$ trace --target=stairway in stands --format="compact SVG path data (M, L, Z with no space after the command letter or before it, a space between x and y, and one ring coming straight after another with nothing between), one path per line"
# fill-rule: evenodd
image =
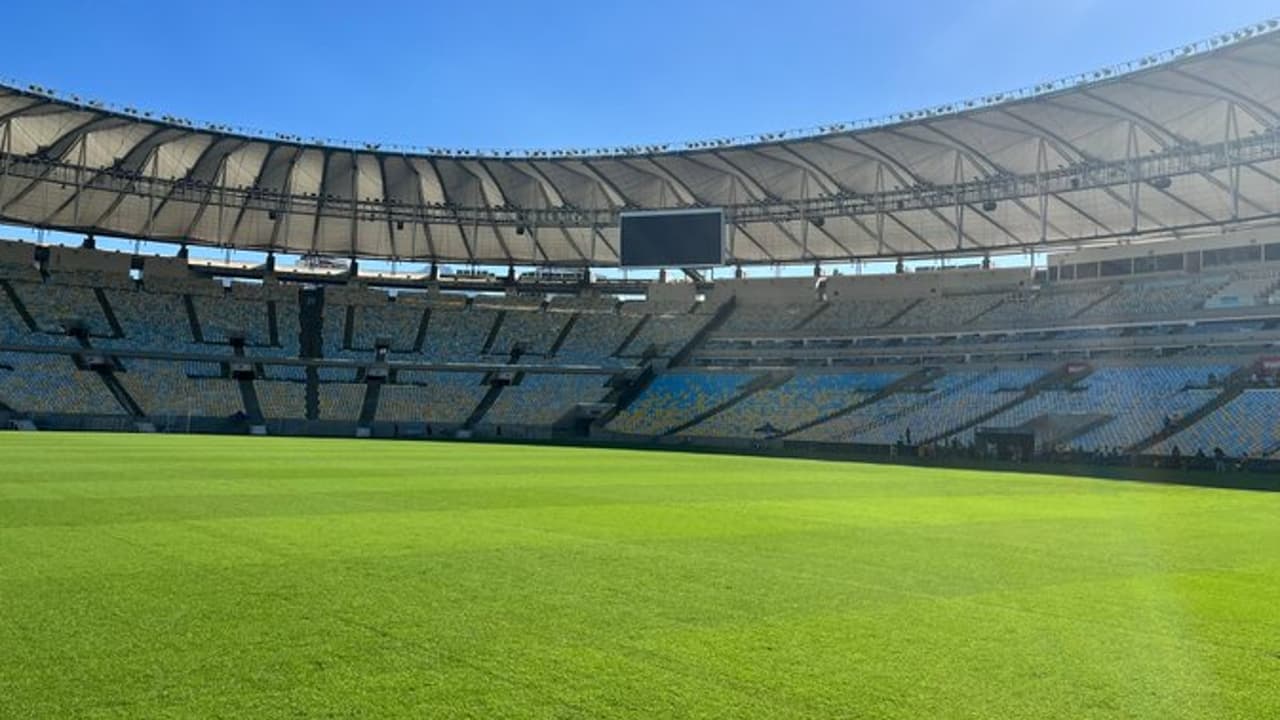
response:
M325 301L323 287L305 288L299 291L299 338L300 356L304 358L319 358L323 356L323 333L324 329L323 314Z
M822 302L813 310L803 317L791 330L802 330L816 319L829 310L832 305L830 302Z
M104 361L103 357L94 352L89 336L85 333L76 333L75 337L83 349L90 352L74 355L72 359L80 370L94 372L127 416L133 419L138 429L153 430L149 423L145 423L145 412L114 374L115 365ZM91 366L91 357L95 358Z
M937 368L922 368L891 383L881 390L866 398L778 433L772 437L779 438L786 438L813 427L843 416L880 401L887 397L896 393L914 390L921 387L941 374Z
M382 386L384 382L383 378L373 378L365 376L366 389L356 427L366 429L371 427L375 419Z
M431 308L424 308L415 336L412 347L412 352L416 354L421 353L423 348L430 325L431 317Z
M899 320L910 312L926 300L923 298L918 298L908 304L889 318L889 319L877 326L879 328L887 328L892 326Z
M299 336L300 358L323 358L324 341L323 337L324 329L323 315L325 302L323 287L304 288L299 291ZM307 366L306 372L305 409L307 421L319 418L319 372L315 366Z
M762 391L778 387L791 379L794 375L794 370L781 370L764 374L752 380L743 386L738 393L727 400L661 433L662 437L675 435L729 409Z
M489 383L489 388L463 424L463 430L470 431L477 425L501 395L508 385L507 380L495 381L499 374L498 370L487 373L484 382ZM506 363L511 366L516 366L523 354L523 348L518 344L511 351ZM495 323L494 330L487 345L491 345L499 324Z
M248 420L251 426L265 427L265 421L259 400L252 380L246 379L236 380Z
M1063 387L1076 383L1091 373L1093 369L1086 366L1082 368L1073 363L1063 365L1039 378L1025 387L1024 391L1009 401L960 425L923 438L922 444L930 444L975 428L1009 410L1032 399L1045 390Z
M182 300L194 342L199 343L204 343L203 333L193 301L190 295L182 294Z
M0 280L0 290L2 290L30 332L38 332L37 324L21 299L12 288L7 281Z
M1238 369L1224 379L1221 392L1211 400L1193 411L1174 421L1153 435L1131 446L1128 451L1134 453L1141 453L1157 445L1165 440L1194 425L1237 398L1249 387L1249 381L1256 368L1253 364Z
M617 347L610 353L610 357L618 357L641 332L646 325L650 322L652 315L646 314L640 317L638 321L632 328Z
M104 363L95 365L92 369L98 376L104 385L127 415L133 419L140 426L145 417L145 413L136 401L119 381L115 375L113 366ZM81 357L75 361L84 369L90 369Z
M507 314L505 310L498 311L480 350L481 355L487 355L498 337Z
M940 390L931 390L923 392L912 403L896 408L893 412L881 415L873 419L868 423L857 428L858 434L879 428L915 414L921 411L930 404L947 402L952 398L967 391L973 386L985 380L989 373L976 375L956 385ZM910 428L906 428L908 436Z
M736 306L736 297L731 297L718 308L709 319L689 340L684 346L671 357L669 366L679 366L685 364L694 351L714 332L720 328L727 320Z
M1123 286L1116 284L1110 288L1107 292L1070 315L1071 320L1086 316L1090 311L1099 306L1121 292Z
M657 376L657 372L651 364L646 364L638 369L621 372L609 380L608 385L613 388L600 402L612 407L593 422L595 427L603 427L617 415L623 411L643 393Z
M558 352L567 339L573 328L577 323L581 313L573 313L564 324L546 353L547 357L554 357Z
M124 337L124 332L103 290L95 287L93 291L95 298L99 305L104 318L111 329L112 337L119 338Z

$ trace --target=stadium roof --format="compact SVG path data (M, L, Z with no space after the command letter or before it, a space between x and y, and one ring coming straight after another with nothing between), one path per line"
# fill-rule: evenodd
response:
M610 266L618 263L617 213L625 209L718 206L726 208L729 263L764 263L989 252L993 255L1064 243L1116 242L1277 217L1280 203L1280 22L1270 21L1121 65L1027 88L875 120L722 140L593 150L471 151L312 141L295 136L265 134L91 102L35 86L0 86L0 220L43 228L237 248L347 256L471 262Z

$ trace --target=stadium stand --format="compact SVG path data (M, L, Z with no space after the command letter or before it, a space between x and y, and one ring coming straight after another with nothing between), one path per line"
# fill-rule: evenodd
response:
M412 352L424 312L422 307L402 303L385 302L375 305L364 305L355 307L354 315L355 325L352 332L352 347L361 350L372 350L377 346L380 339L390 343L390 349L397 352Z
M538 311L523 310L505 312L498 332L488 350L493 355L506 356L519 346L525 352L537 355L547 355L570 317L560 313L551 313Z
M1210 455L1215 448L1220 448L1229 457L1258 457L1273 456L1280 452L1280 389L1246 389L1237 397L1188 428L1163 441L1154 450L1161 454L1170 454L1176 446L1182 454L1189 455L1201 451Z
M830 442L848 442L870 444L888 444L907 441L916 442L934 436L944 435L976 417L1005 403L1018 394L1042 372L1034 368L1005 369L994 368L983 370L962 370L946 373L925 386L891 394L881 401L797 433L797 439Z
M1280 283L1280 271L1268 270L1256 273L1240 274L1218 290L1204 302L1204 306L1209 309L1244 307L1250 307L1262 304L1268 304L1270 297Z
M77 368L72 359L65 355L0 351L0 402L20 412L39 414L98 415L115 415L125 413L97 373Z
M189 378L182 363L142 359L127 359L124 370L116 373L120 382L148 417L211 417L224 418L244 411L242 398L234 382L226 379L209 379Z
M421 354L444 362L466 362L480 359L487 338L498 316L496 311L472 308L465 310L433 310Z
M1221 289L1228 280L1223 276L1189 279L1177 278L1123 284L1077 317L1103 319L1125 319L1146 316L1160 316L1188 312L1203 306L1210 297Z
M899 377L896 373L867 372L863 373L815 373L798 375L775 387L765 389L732 406L682 431L681 435L696 437L765 437L777 434L868 399Z
M982 316L984 326L1017 327L1033 327L1058 323L1068 320L1107 297L1113 290L1112 286L1103 284L1094 284L1081 287L1043 290L1011 294L1001 303Z
M1015 427L1043 416L1076 416L1091 419L1087 431L1073 439L1045 438L1049 442L1064 442L1076 450L1126 449L1155 434L1169 422L1200 407L1218 395L1220 390L1213 388L1235 369L1225 365L1154 365L1137 367L1111 367L1099 369L1080 381L1064 389L1047 390L985 423L994 427Z
M905 442L971 445L982 428L1030 428L1043 448L1168 453L1174 444L1215 444L1232 453L1273 454L1270 395L1260 387L1227 396L1226 378L1280 349L1280 313L1267 304L1280 278L1270 265L1075 282L1025 283L1005 274L832 280L830 300L807 278L756 283L738 280L704 297L678 285L640 303L605 297L460 295L420 292L387 293L357 284L327 286L316 326L307 329L298 285L276 281L225 281L163 266L140 281L117 271L67 270L49 274L21 260L0 264L0 340L7 361L0 412L38 417L127 416L129 402L146 418L170 419L163 427L182 427L181 418L235 419L259 411L276 431L306 431L308 419L353 429L362 414L385 434L421 426L439 433L465 427L481 434L514 427L549 428L580 402L620 406L595 425L607 436L809 443L864 448ZM1093 366L1083 379L1043 384L1060 364L1075 359ZM499 388L484 382L495 366L510 363L516 347L525 353ZM93 353L104 373L77 368L70 353ZM303 363L283 364L309 343L320 350ZM685 346L694 350L683 367L667 367ZM73 261L93 267L91 251L78 251ZM88 331L86 338L67 335L68 324ZM54 354L20 352L30 346L48 347ZM555 373L557 365L597 372ZM460 372L440 372L442 362Z
M209 431L418 435L419 425L481 435L506 424L548 429L579 403L572 430L579 437L729 446L887 453L913 444L966 446L1003 429L1050 451L1161 453L1211 444L1233 454L1276 455L1275 368L1280 367L1280 236L1276 229L1278 176L1254 170L1280 159L1274 92L1276 23L1270 22L1091 75L876 123L713 142L578 154L378 153L374 146L296 151L296 138L252 136L225 144L222 131L161 116L115 111L38 87L3 87L5 218L33 229L85 233L81 244L0 242L0 424L75 428L74 415L127 417L112 427L146 429L142 417L241 417ZM728 208L718 268L667 266L652 283L610 269L624 264L617 212L693 206ZM1008 102L1039 119L991 124ZM168 256L142 255L143 246L175 242ZM290 178L299 173L311 198L297 198Z
M301 382L305 382L307 378L306 366L297 365L266 365L264 368L264 378L271 380L285 380Z
M318 418L322 420L342 420L355 421L359 415L367 387L365 383L324 382L319 386L319 413Z
M555 361L566 364L594 364L610 366L622 366L630 363L614 355L641 319L613 314L583 314L578 315L571 330L555 353Z
M675 372L660 376L631 404L609 422L608 429L619 433L650 436L661 434L728 400L740 390L754 376L740 373L708 373Z
M794 329L813 312L816 305L792 304L778 305L762 305L740 304L734 311L720 329L722 333L729 335L740 334L750 335L783 332Z
M46 282L26 282L12 281L10 285L36 323L38 329L46 332L60 333L75 325L82 325L92 334L100 336L110 336L112 331L92 287L55 281Z
M97 341L97 346L121 349L148 349L175 352L201 352L210 350L195 343L191 333L191 326L181 296L168 293L152 292L141 289L106 289L104 294L123 332L123 338L109 338Z
M825 311L813 318L805 328L806 333L836 335L849 334L855 330L882 327L909 308L917 300L913 299L841 299L831 301Z
M254 383L264 417L271 420L292 419L306 418L305 405L305 384L293 382L271 381L258 381Z
M1002 295L989 293L960 294L926 298L913 306L893 323L893 327L915 330L957 330L968 326L996 306L1004 299Z
M640 330L623 349L620 354L625 357L637 357L650 351L659 356L672 356L686 345L707 321L706 316L690 314L651 314Z
M577 403L599 402L609 390L604 386L605 376L589 374L541 374L525 373L519 383L506 388L484 416L484 422L493 425L533 425L548 426L558 420Z
M417 422L459 425L465 421L487 391L487 387L482 384L484 374L472 373L401 371L398 375L396 384L387 384L382 387L376 417L379 421L396 422Z
M237 299L230 291L222 297L201 295L193 295L192 300L205 343L227 344L232 337L242 337L247 344L258 346L271 346L267 306L260 301Z

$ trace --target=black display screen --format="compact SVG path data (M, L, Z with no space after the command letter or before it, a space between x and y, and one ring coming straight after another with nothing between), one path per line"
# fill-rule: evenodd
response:
M723 264L723 212L719 209L701 210L623 213L620 221L621 265L625 267L709 267Z

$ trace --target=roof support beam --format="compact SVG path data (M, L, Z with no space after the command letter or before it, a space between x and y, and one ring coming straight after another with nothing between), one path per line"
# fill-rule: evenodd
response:
M403 161L413 175L418 199L418 205L415 211L418 215L418 222L414 223L414 234L411 241L413 246L413 250L416 251L416 228L420 223L423 229L429 256L434 259L438 257L430 225L423 211L427 205L423 189L424 180L414 163L406 157Z
M513 163L512 168L534 181L545 204L549 207L562 207L566 205L563 195L559 189L536 164L531 163L521 166ZM592 245L589 256L583 252L566 227L560 228L565 240L579 256L585 266L590 266L596 259L595 242L599 233L594 221L596 215L592 214L591 237ZM534 241L534 252L530 258L536 262L537 255L541 253L543 260L548 260L545 250ZM591 186L593 204L600 184L594 181Z
M226 167L231 155L247 145L246 141L223 155L220 159L210 182L206 185L204 195L196 211L187 225L183 233L183 239L190 237L200 222L215 192L219 195L218 220L216 226L216 233L220 238L223 225L225 205Z
M309 254L319 254L319 241L322 219L329 202L328 183L329 168L333 151L326 148L322 154L322 159L320 179L317 188L317 201L313 220L312 235ZM237 220L237 231L244 213L242 208L241 216ZM270 158L270 154L264 161L263 172ZM255 184L255 188L261 181L261 174Z
M467 261L473 265L476 261L475 252L472 245L469 241L466 228L458 211L458 205L452 202L447 188L435 158L427 157L427 162L436 176L441 193L446 206L452 209L456 225L467 256Z
M509 202L496 180L481 161L477 161L479 172L474 171L469 163L460 163L464 170L475 179L478 195L483 204L491 228L508 263L513 263L515 259L505 239L502 226L497 223L493 210L495 203L489 199L484 189L486 180L493 186L498 195L498 206L506 206ZM478 230L478 212L476 220Z
M253 183L245 192L245 197L238 211L229 237L219 232L219 241L229 247L234 246L245 214L258 193L272 158L279 148L273 148L269 146L264 154ZM323 174L322 183L317 194L317 210L316 221L318 224L319 210L323 193ZM314 252L314 232L313 234L313 248ZM223 223L220 216L219 224ZM225 190L225 182L223 186Z
M169 191L157 206L154 214L158 216L180 190L185 191L195 183L195 174L206 160L214 153L215 149L226 146L215 138L200 154L192 164L186 175L172 186ZM228 155L245 146L248 141L243 139L232 149L223 154Z
M37 108L51 105L51 101L45 100L41 100L19 108L0 114L0 122L8 123L12 119L25 114L32 110ZM4 152L11 152L11 147Z
M810 176L822 187L823 191L832 194L836 193L853 194L850 190L842 186L837 180L786 145L778 145L777 148L789 155L790 159L778 158L764 155L757 150L751 149L753 153L790 166L797 169L803 173L803 182L807 183ZM823 226L815 226L830 241L845 252L849 258L856 257L855 253ZM853 214L848 217L865 230L865 226Z
M8 205L19 201L25 198L41 184L49 180L55 170L58 166L57 162L58 158L50 158L48 165L38 178L31 180L25 188L6 203L3 211L8 211ZM95 123L93 121L83 124L73 131L68 142L60 141L57 145L63 146L64 152L77 142L81 142ZM140 146L154 138L163 132L165 128L157 127L141 142L136 145L116 164L120 167L126 167L128 158L135 154ZM49 225L50 221L68 207L74 198L67 198L45 217L41 224ZM100 168L88 182L89 186L96 182L102 177L110 173L110 168Z
M163 143L159 142L152 143L157 137L172 129L158 126L138 143L117 163L116 167L129 172L139 172L156 154ZM99 216L93 227L100 227L123 201L134 181L130 179L125 189L115 190L116 195L105 211ZM67 198L45 219L45 224L49 224L52 218L63 211L73 202L73 198ZM87 184L91 186L105 175L111 174L110 169L104 168L94 174ZM82 188L76 195L77 199L86 189ZM136 170L128 169L136 166Z
M641 167L629 159L618 158L615 160L636 171L658 179L663 186L671 189L678 203L684 205L692 205L700 202L689 188L675 178L663 167L654 163L652 159L648 158L650 165L653 165L657 172Z
M387 155L378 155L374 157L379 169L382 194L382 207L386 217L388 240L391 250L392 259L398 260L399 256L396 239L396 222L392 216L392 208L394 201L390 196L388 189L386 166Z
M1014 175L1009 169L994 161L965 142L938 127L935 123L928 121L921 121L920 125L946 140L947 143L963 152L973 165L988 179L995 174ZM1036 213L1030 209L1022 199L1015 199L1011 202L1017 207L1035 219ZM1000 225L991 221L987 220L1018 243L1022 241ZM1055 233L1061 234L1060 230L1054 226Z
M359 163L354 149L350 154L351 170L349 197L351 202L350 215L350 227L349 231L350 243L349 258L356 258L358 249L359 205L360 200L359 193Z
M1259 124L1265 127L1273 127L1280 123L1280 114L1275 111L1268 106L1244 95L1215 81L1208 79L1190 72L1189 66L1171 68L1170 72L1193 82L1210 88L1213 92L1210 96L1231 103L1238 104Z
M560 164L559 167L596 181L606 188L606 193L616 197L623 205L633 207L641 206L629 197L610 179L598 168L588 161L582 161L581 164L585 172L578 171L576 167L567 163Z
M293 211L293 178L296 165L304 150L300 146L295 149L295 153L288 163L282 189L282 198L275 211L276 215L269 241L269 247L272 252L277 249L279 233L282 227L287 241L289 224Z
M851 135L849 139L863 148L869 155L858 153L824 142L823 145L851 154L881 161L885 168L889 169L900 183L906 186L922 186L926 184L903 164L859 137ZM930 207L927 211L952 231L959 232L952 221L947 218L935 207ZM929 248L936 251L938 249L927 241L923 241ZM913 232L914 237L924 240L919 234Z
M735 223L737 232L739 232L761 251L768 259L772 263L777 263L777 258L767 250L764 245L757 240L751 233L747 231L745 223ZM733 260L740 263L740 259L735 257Z
M736 182L743 188L747 195L758 201L777 201L778 199L770 194L765 188L747 174L742 172L733 164L713 152L712 154L726 164L731 169L728 173L731 183ZM804 257L807 252L807 246L780 222L771 222L781 235L785 237L799 249ZM723 170L713 167L698 159L690 156L683 158L688 162L695 164L713 173L724 174ZM702 198L696 198L698 202L708 206L716 203L709 202ZM655 158L649 160L656 165L660 165ZM675 175L664 167L664 171L668 171L674 179ZM692 196L692 190L685 186Z
M102 227L107 220L124 201L129 192L129 188L137 181L130 179L125 189L118 191L113 199L106 209L102 212L93 224L93 227ZM159 143L147 149L145 158L141 162L138 167L138 172L149 163L154 163L159 150ZM65 207L67 203L65 203L60 207ZM151 193L148 193L148 197L151 197Z
M1113 109L1116 114L1085 110L1080 111L1114 119L1127 120L1139 125L1162 149L1167 149L1174 145L1188 145L1192 144L1188 139L1164 127L1142 114L1096 94L1086 89L1081 91L1082 95ZM1154 188L1160 193L1179 205L1207 220L1214 221L1212 215L1202 210L1185 199L1165 189ZM1197 173L1211 184L1226 193L1227 189L1221 181L1206 171ZM1257 209L1262 210L1261 206L1247 198L1242 198Z
M1004 115L1028 126L1050 142L1058 153L1064 157L1074 157L1075 161L1098 162L1096 158L1061 136L1036 122L1025 118L1013 112L1013 107L1004 107L1001 111ZM1097 226L1108 230L1110 234L1115 234L1115 230L1082 209L1076 204L1055 193L1048 193L1051 197ZM1126 204L1120 195L1110 188L1102 188L1102 192L1119 204ZM1146 218L1154 225L1159 226L1158 222L1153 218Z
M12 155L11 151L12 141L11 120L5 119L0 130L0 210L8 205L5 199L7 194L9 181L9 172Z

